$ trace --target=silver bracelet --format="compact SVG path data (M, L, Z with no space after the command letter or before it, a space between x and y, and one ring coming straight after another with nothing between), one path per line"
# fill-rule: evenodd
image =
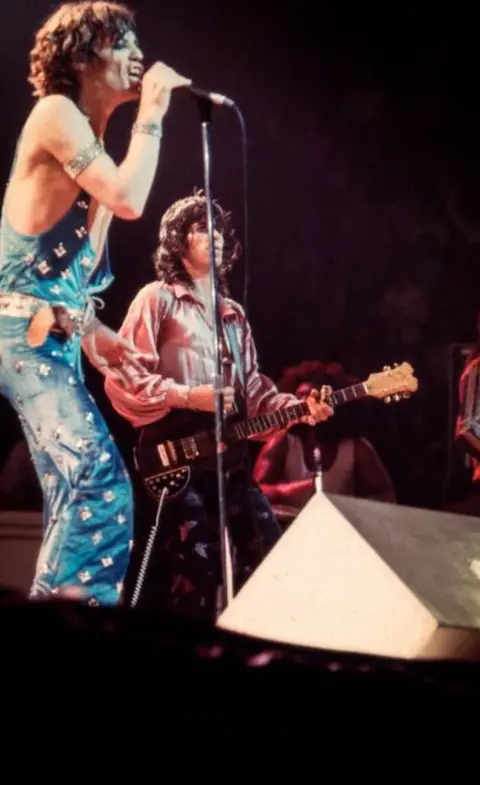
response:
M141 133L151 135L160 139L161 139L163 131L163 127L161 123L149 122L147 123L135 122L132 127L132 134L137 133Z
M73 179L76 179L93 161L105 152L104 143L100 140L96 139L79 151L76 156L63 164L64 171Z

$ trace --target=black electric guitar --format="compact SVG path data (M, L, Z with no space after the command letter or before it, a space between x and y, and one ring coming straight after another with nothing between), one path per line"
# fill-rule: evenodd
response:
M216 469L215 414L178 409L158 421L142 428L135 448L135 464L147 491L154 499L159 500L166 489L166 499L174 497L184 490L194 476ZM307 402L303 401L273 412L262 414L248 420L238 421L238 415L228 415L224 431L223 465L226 471L238 470L243 458L243 443L249 438L296 423L310 413ZM366 381L333 392L327 402L335 407L369 396L391 402L409 396L419 388L410 363L403 363L392 368L386 367L382 372L371 374Z

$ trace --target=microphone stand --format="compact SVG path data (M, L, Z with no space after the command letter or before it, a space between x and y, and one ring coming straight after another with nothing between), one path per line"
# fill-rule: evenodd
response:
M313 449L314 473L314 485L316 493L323 493L323 478L321 452L318 446Z
M217 599L217 617L228 606L233 597L233 583L229 537L226 514L225 491L225 479L223 461L223 435L225 424L223 388L224 388L223 369L221 360L220 339L222 328L219 300L218 283L215 259L213 210L211 192L211 142L210 137L212 102L207 98L197 95L196 98L200 112L204 177L204 187L207 211L207 220L210 255L210 275L211 287L210 291L213 319L215 368L213 383L215 398L215 426L216 460L218 483L218 500L222 578L222 584L220 595Z

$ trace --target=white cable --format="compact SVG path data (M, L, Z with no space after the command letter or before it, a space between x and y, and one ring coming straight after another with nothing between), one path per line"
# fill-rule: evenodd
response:
M130 605L132 608L136 605L143 585L151 553L158 530L160 522L160 517L164 499L167 493L167 488L163 488L157 509L156 517L148 538L138 576L134 591Z

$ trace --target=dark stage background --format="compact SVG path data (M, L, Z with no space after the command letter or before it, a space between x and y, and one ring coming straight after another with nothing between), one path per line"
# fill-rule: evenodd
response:
M479 171L478 24L471 6L448 2L442 10L432 4L282 3L188 2L155 3L137 0L138 28L148 61L160 58L195 80L196 85L234 97L246 118L248 133L250 287L248 305L263 371L276 378L285 365L311 358L340 361L348 371L361 377L394 362L411 361L420 380L420 391L408 401L389 407L375 401L369 434L391 471L401 502L436 508L443 503L447 479L449 432L449 346L476 340L480 250ZM116 281L106 296L105 322L117 328L134 293L153 276L151 260L160 215L171 202L203 184L200 131L196 106L187 92L175 94L166 120L160 167L144 217L139 222L113 222L110 246ZM6 181L18 134L31 102L26 78L33 31L55 4L41 0L2 0L2 24L0 29L1 107L0 181ZM235 113L216 107L213 117L213 180L215 196L233 212L237 226L243 230L243 205L241 139ZM106 143L118 162L126 150L134 106L123 108L110 124ZM99 375L88 368L88 381L125 453L130 451L130 431L108 407ZM2 433L0 459L4 459L20 431L10 407L1 400ZM242 300L244 268L240 264L233 277L232 295Z

